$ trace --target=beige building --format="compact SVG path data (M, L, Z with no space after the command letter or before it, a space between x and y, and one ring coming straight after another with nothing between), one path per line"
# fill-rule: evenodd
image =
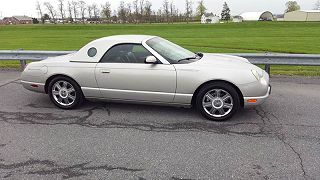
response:
M284 21L320 21L320 10L299 10L297 11L296 11L285 13L284 17Z

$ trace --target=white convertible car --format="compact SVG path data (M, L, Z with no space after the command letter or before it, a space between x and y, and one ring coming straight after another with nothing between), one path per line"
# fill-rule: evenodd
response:
M252 64L246 59L240 57L218 54L194 53L166 40L156 36L134 35L122 35L102 38L91 42L75 53L28 64L21 76L23 86L29 90L42 93L47 93L54 104L63 109L74 109L83 103L85 99L99 99L109 101L116 101L180 106L187 107L195 106L203 116L210 120L220 121L225 120L233 116L240 107L259 105L264 102L271 92L271 87L269 83L269 75L263 70Z

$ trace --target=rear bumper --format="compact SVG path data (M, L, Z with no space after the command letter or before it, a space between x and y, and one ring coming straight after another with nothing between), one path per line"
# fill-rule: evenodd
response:
M32 82L26 81L21 80L21 83L25 89L29 89L28 90L40 93L45 93L45 84L41 83Z
M263 96L257 97L244 97L244 107L248 107L260 105L264 103L267 98L268 98L271 93L272 89L273 88L269 85L267 93Z

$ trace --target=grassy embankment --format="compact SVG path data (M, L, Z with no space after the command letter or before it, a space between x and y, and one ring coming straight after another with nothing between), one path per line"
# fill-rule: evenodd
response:
M170 25L164 24L118 25L24 25L0 26L0 50L9 50L22 48L26 50L76 50L92 40L101 37L119 34L142 34L157 35L168 39L180 45L193 51L220 53L272 52L283 53L301 53L320 54L320 22L310 23L301 22L297 23L291 22L249 22L245 23L230 23L209 25L193 24L174 24ZM296 75L315 76L320 76L320 67L306 67L272 66L272 74ZM0 63L0 67L13 68L19 67L19 62L6 61Z

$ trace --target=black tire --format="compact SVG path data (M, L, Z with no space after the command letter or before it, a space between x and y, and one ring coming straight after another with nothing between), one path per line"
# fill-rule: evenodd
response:
M224 121L229 119L239 110L240 106L240 97L235 88L231 85L227 83L223 82L213 82L207 84L203 87L201 88L196 97L196 107L202 116L209 120L216 121ZM228 93L232 97L233 105L233 106L230 112L224 116L220 117L216 117L208 113L203 105L203 101L204 97L206 94L215 89L221 89Z
M48 94L52 102L59 108L68 110L70 109L74 109L82 104L83 104L84 100L85 100L84 96L80 87L75 81L70 78L62 76L57 76L51 80L48 86ZM59 81L64 81L70 83L73 87L75 91L73 92L73 96L75 96L75 99L74 99L72 104L66 105L59 104L55 98L53 94L53 87L57 82L61 82Z

